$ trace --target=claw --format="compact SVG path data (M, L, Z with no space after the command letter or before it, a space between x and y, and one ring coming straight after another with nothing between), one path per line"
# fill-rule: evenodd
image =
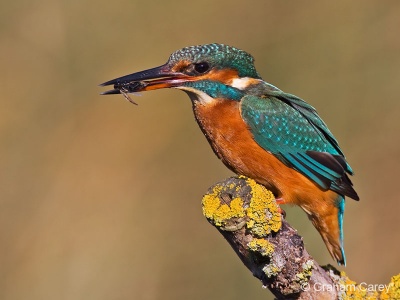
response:
M278 205L278 209L279 213L284 217L282 218L286 218L286 214L285 210L284 210L279 206Z

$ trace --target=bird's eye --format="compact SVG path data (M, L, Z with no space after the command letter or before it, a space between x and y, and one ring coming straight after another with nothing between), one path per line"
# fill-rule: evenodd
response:
M204 73L209 70L209 64L206 62L202 62L194 64L194 70L199 73Z

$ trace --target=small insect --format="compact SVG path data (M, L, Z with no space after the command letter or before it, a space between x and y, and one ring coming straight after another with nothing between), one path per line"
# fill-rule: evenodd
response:
M130 82L118 83L114 85L114 89L119 90L126 100L133 104L138 105L128 94L130 93L138 95L140 95L135 93L138 89L143 88L147 85L147 83L139 81L134 81Z

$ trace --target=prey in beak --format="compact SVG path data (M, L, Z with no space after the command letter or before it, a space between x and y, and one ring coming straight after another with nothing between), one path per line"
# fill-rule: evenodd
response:
M113 89L101 93L101 95L106 95L121 94L130 102L137 105L137 103L130 98L128 94L164 88L172 88L181 85L182 83L190 80L190 76L179 72L175 72L171 70L168 64L166 64L161 66L127 75L102 83L100 86L106 86L113 85Z

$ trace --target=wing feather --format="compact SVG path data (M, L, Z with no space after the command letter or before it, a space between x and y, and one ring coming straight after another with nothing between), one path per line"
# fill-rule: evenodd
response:
M255 140L261 147L270 152L287 165L295 169L316 183L321 189L326 190L330 189L338 193L358 200L358 196L352 186L351 182L346 173L353 174L352 170L339 147L338 142L318 115L314 108L301 99L293 95L284 93L280 91L271 91L263 97L249 95L242 98L241 103L241 115L251 131Z

